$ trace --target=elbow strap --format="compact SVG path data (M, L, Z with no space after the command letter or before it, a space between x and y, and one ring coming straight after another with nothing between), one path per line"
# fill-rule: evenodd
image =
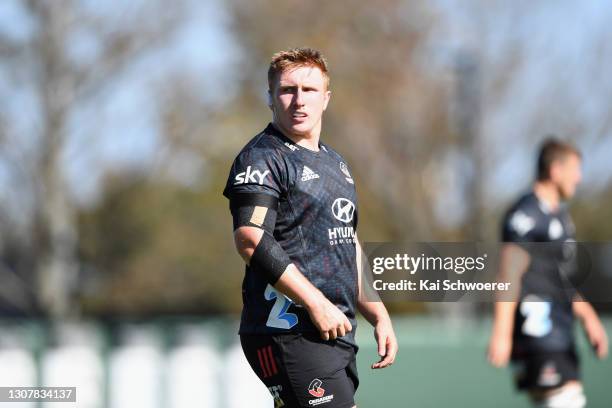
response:
M265 231L256 248L250 260L250 266L256 269L262 273L270 284L274 285L284 272L288 265L292 263L288 255L270 233Z

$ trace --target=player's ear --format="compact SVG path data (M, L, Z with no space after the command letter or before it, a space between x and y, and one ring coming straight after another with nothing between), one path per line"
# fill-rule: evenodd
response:
M273 105L272 98L271 90L268 90L267 95L267 104L270 109L272 109Z
M559 181L562 177L563 171L563 165L564 163L560 160L556 160L551 163L549 170L549 179L555 182Z
M331 97L331 91L327 90L325 93L323 109L324 112L327 108L328 104Z

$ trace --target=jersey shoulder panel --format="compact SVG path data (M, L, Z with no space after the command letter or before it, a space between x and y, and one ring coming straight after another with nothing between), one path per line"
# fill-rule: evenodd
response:
M502 225L502 242L529 242L536 241L537 228L542 214L537 197L532 193L527 193L521 197L518 201L513 204L505 214Z
M338 165L346 180L349 184L354 184L352 173L349 166L347 162L341 154L334 149L328 145L320 142L321 149L330 155L334 160L338 162Z
M340 153L327 144L325 143L320 142L320 146L322 150L323 150L339 161L344 162L345 162L345 160Z
M251 139L239 153L233 162L223 194L229 198L236 193L264 193L278 198L286 193L289 179L289 169L286 163L286 155L292 151L288 146L284 145L281 139L269 130L270 125L266 129Z

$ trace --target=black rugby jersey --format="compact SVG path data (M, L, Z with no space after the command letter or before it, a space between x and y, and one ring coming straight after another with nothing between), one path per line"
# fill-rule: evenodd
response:
M531 192L519 199L504 216L502 238L503 242L530 243L523 246L530 254L531 262L521 281L521 292L515 315L513 338L513 357L535 352L568 350L574 348L572 299L574 291L568 284L563 267L567 265L563 250L565 246L562 242L573 242L575 238L574 226L570 216L565 207L561 206L557 211L552 211Z
M240 152L233 163L223 195L231 199L233 194L256 193L269 195L278 199L277 216L273 234L275 238L304 276L347 316L352 325L356 328L355 307L357 292L357 276L356 249L354 240L357 223L357 203L354 182L345 160L327 145L320 143L318 152L312 151L294 143L269 123L266 129L253 138ZM240 334L272 334L294 332L317 331L304 308L293 303L267 283L262 273L247 265L243 285L243 309L241 319ZM354 330L343 339L354 344Z

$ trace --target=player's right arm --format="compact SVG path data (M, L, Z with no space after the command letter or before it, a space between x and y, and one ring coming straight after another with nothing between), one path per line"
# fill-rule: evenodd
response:
M328 340L343 336L353 329L347 317L316 288L298 269L289 259L277 242L265 242L275 240L265 230L252 226L241 226L234 231L235 244L238 252L249 266L253 260L261 265L258 269L263 271L269 281L276 289L290 298L294 303L304 306L324 340ZM259 245L264 245L268 248L260 248L265 250L261 254L258 250Z
M500 253L499 282L510 282L510 293L504 294L506 301L496 301L494 307L493 325L491 338L488 349L487 356L490 363L496 367L501 367L506 366L510 358L512 347L512 338L514 326L514 318L520 292L520 284L522 276L527 270L529 263L529 254L522 248L518 245L509 243L503 245Z
M605 328L601 322L595 310L590 303L583 299L581 295L577 295L572 303L574 315L581 321L586 335L597 357L603 359L607 357L608 353L608 339Z

